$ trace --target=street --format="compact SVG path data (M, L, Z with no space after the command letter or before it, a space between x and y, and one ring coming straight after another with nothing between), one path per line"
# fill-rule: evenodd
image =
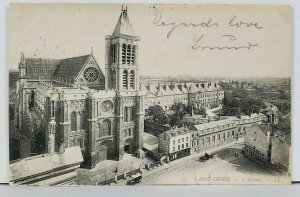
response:
M199 157L188 160L184 162L179 163L163 170L154 173L143 178L141 184L211 184L261 184L276 183L278 180L278 176L274 173L267 170L263 168L254 162L246 158L241 154L241 150L244 144L236 144L222 150L218 151L216 156L214 158L204 162L199 162ZM284 179L287 177L280 177L280 179ZM238 157L234 156L237 152Z

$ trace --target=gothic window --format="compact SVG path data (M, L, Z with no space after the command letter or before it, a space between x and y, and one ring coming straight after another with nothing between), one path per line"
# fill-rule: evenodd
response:
M126 62L126 44L123 44L122 47L122 64L125 64Z
M130 88L133 88L134 90L135 86L135 82L134 84L135 78L135 72L133 69L130 73Z
M130 121L134 121L134 113L135 109L136 108L132 107L130 109Z
M54 101L52 99L51 106L51 117L54 117L54 109L55 111Z
M131 60L131 64L134 65L135 63L135 56L136 50L136 46L134 46L132 47Z
M84 130L85 128L85 114L83 111L80 115L80 126L81 130Z
M123 88L127 89L128 79L128 71L126 70L124 70L123 75Z
M112 45L111 48L111 59L112 63L116 63L117 51L117 45Z
M76 126L77 128L77 121L76 112L72 112L71 115L71 131L76 131L77 130Z
M127 105L124 109L124 122L128 122L128 108Z
M131 136L132 135L131 130L129 127L128 131L128 135Z
M116 72L117 71L113 70L111 72L111 81L112 79L111 84L112 84L112 88L116 88Z
M110 120L106 120L100 125L99 129L100 129L99 133L99 137L103 137L106 136L111 135L111 124Z
M129 64L130 64L131 60L131 45L129 45L127 46L126 55L126 63Z
M96 115L99 116L99 111L98 100L96 103Z

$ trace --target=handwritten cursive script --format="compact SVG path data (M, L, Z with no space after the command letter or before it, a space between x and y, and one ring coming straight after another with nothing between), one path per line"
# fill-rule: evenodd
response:
M263 26L257 22L249 21L246 22L242 20L238 16L234 16L230 18L227 23L220 23L216 22L211 18L208 19L199 23L188 23L184 22L180 23L172 22L167 22L163 20L163 12L158 9L154 6L154 17L153 24L158 27L166 27L170 29L168 29L167 38L169 38L174 33L176 29L180 28L186 28L188 31L188 28L201 28L202 31L199 37L193 39L192 49L200 49L210 51L214 50L218 51L223 50L237 50L244 49L249 50L254 48L258 46L258 43L253 43L249 41L243 42L245 44L240 44L239 45L240 41L237 42L237 38L233 33L229 34L223 33L222 38L227 39L222 41L230 42L220 47L220 43L213 46L208 44L203 44L204 38L213 36L203 33L203 28L209 29L213 27L213 32L219 28L219 26L228 27L225 31L232 29L232 28L241 29L252 29L251 31L259 30L263 28ZM216 39L211 39L214 40Z
M235 45L227 46L211 46L207 45L205 46L200 43L200 42L204 37L203 33L198 39L194 39L194 44L192 45L192 49L199 49L206 50L204 49L213 50L223 50L225 49L230 50L235 49L233 50L247 49L249 50L255 47L259 45L256 43L254 44L249 42L245 45L241 45L239 46ZM232 41L236 41L236 37L233 35L224 35L221 37L227 37Z
M160 10L156 9L155 10L154 12L155 18L153 22L154 25L159 26L167 27L171 27L167 35L167 39L168 38L171 36L175 29L179 28L180 27L204 27L208 28L213 27L218 27L219 25L219 24L215 22L214 23L212 19L208 19L206 22L196 23L198 24L190 23L182 23L168 22L162 21L162 13Z

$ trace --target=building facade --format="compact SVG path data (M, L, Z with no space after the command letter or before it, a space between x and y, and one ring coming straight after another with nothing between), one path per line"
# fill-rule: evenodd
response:
M28 133L32 137L32 131L39 129L29 125L45 125L39 133L46 132L45 152L63 152L66 148L77 146L81 148L84 160L84 166L91 169L100 161L109 159L116 160L121 160L125 152L132 153L144 146L142 141L144 118L144 97L140 91L139 80L138 47L140 39L134 32L128 19L127 8L122 10L121 14L112 35L106 36L105 67L105 76L100 68L92 53L88 55L59 60L35 58L26 58L22 52L19 68L19 104L18 129L20 133Z
M189 128L179 128L167 131L159 135L159 151L160 153L168 155L171 160L177 159L191 154L198 153L205 150L215 147L221 146L224 144L234 141L236 141L238 136L237 131L237 125L231 120L222 120L196 125Z
M192 106L196 109L203 109L217 107L222 104L224 97L224 90L219 86L217 82L203 82L201 83L178 83L152 84L142 84L142 89L145 93L145 109L149 108L150 106L159 105L166 111L170 110L172 105L177 102L183 103L183 104Z

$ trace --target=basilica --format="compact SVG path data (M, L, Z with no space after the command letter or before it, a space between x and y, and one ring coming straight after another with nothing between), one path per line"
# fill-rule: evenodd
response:
M20 133L26 136L26 132L32 131L44 123L45 147L45 153L63 153L66 148L79 146L84 159L83 166L91 169L101 160L121 160L125 153L133 153L143 147L144 109L144 97L140 89L139 78L138 46L140 38L136 36L128 17L127 10L122 8L121 13L112 35L106 36L105 71L101 70L92 52L83 56L61 59L26 58L22 52L19 67L19 77L18 88L19 106L17 116L17 127Z

